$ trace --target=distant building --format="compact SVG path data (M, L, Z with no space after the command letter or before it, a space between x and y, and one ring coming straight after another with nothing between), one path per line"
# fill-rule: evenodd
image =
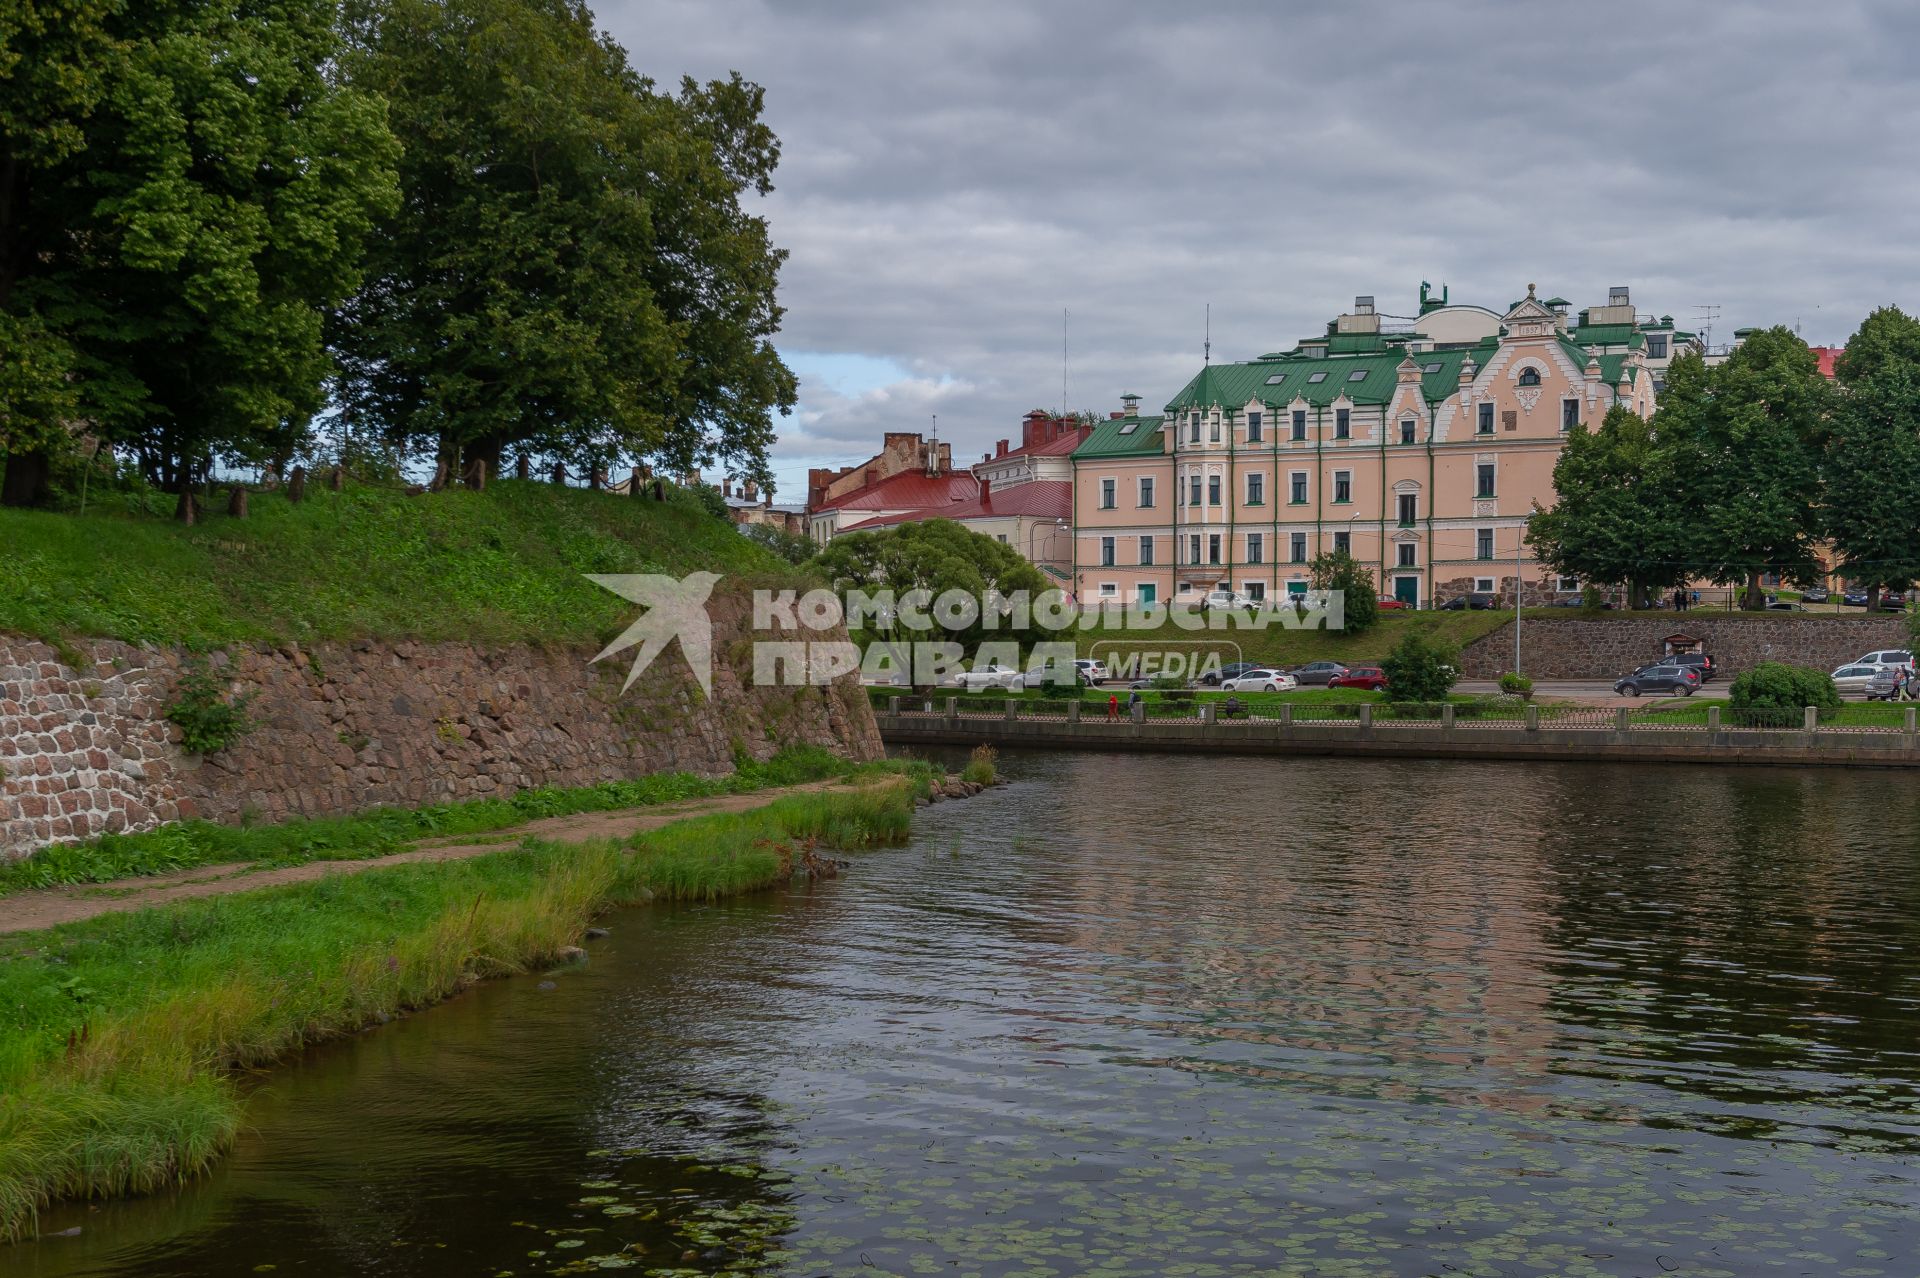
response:
M1081 600L1159 602L1227 588L1255 597L1306 591L1310 560L1340 549L1374 569L1379 590L1420 606L1470 592L1540 602L1580 588L1535 564L1521 540L1532 508L1553 504L1552 470L1568 430L1595 425L1617 403L1648 416L1656 403L1655 348L1661 369L1691 337L1665 319L1637 318L1624 288L1573 318L1564 299L1538 299L1533 288L1501 313L1435 298L1422 286L1419 316L1390 329L1367 295L1320 334L1248 362L1205 366L1157 415L1143 416L1133 395L1073 453L1075 588Z

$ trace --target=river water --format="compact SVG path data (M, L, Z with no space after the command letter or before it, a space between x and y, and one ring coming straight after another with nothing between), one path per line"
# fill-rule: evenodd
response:
M676 1274L1912 1275L1920 1271L1920 791L1895 773L1047 754L1005 760L1007 788L921 812L911 846L859 855L838 881L707 907L622 912L584 967L498 983L263 1075L242 1144L212 1174L175 1195L50 1213L45 1227L81 1232L0 1251L0 1272L30 1275L537 1275L621 1269Z

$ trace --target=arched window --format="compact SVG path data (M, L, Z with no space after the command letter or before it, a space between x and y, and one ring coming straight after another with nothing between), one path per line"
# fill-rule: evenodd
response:
M1537 368L1529 366L1521 371L1517 381L1520 386L1540 386L1541 378Z

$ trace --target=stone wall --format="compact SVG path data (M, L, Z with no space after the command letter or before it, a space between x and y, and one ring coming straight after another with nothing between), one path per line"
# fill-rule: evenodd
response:
M1780 661L1828 670L1878 648L1905 647L1908 639L1901 616L1787 614L1765 615L1691 610L1662 616L1526 618L1521 622L1521 669L1530 677L1552 679L1611 679L1662 656L1662 640L1676 631L1701 638L1722 669L1733 674L1765 661ZM1513 668L1512 622L1467 646L1463 652L1463 678L1486 679Z
M709 609L714 622L712 696L700 692L675 643L623 694L631 651L590 666L593 650L406 642L248 648L211 654L210 664L235 693L252 693L253 730L227 749L205 757L186 754L165 714L188 658L179 651L92 640L64 653L78 669L45 643L0 634L0 859L20 856L41 845L197 816L220 821L350 812L384 804L410 805L499 794L542 785L576 786L666 770L730 772L736 748L762 759L789 744L817 744L858 760L878 757L882 748L868 702L853 675L820 687L753 687L750 616L746 599L716 596Z

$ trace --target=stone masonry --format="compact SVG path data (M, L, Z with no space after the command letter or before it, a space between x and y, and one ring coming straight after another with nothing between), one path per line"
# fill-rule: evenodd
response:
M715 774L732 770L737 750L761 759L790 744L816 744L864 761L883 750L871 711L855 675L813 688L758 687L751 683L750 612L745 598L714 597L712 697L694 682L674 644L623 694L630 651L590 666L593 650L522 646L485 650L462 644L401 642L240 648L212 654L208 661L234 694L251 694L252 731L224 750L202 758L184 752L165 714L188 658L176 650L94 640L77 645L85 659L74 669L45 643L0 634L0 859L21 856L42 845L198 817L222 821L345 813L385 804L413 805L510 793L539 785L576 786L673 769Z
M1612 679L1663 655L1662 639L1677 632L1700 638L1728 676L1769 660L1830 670L1873 650L1908 646L1904 620L1898 617L1745 614L1703 610L1672 613L1654 617L1577 617L1522 620L1522 669L1529 677L1549 679ZM1511 622L1463 649L1463 678L1488 679L1513 668L1513 631Z

